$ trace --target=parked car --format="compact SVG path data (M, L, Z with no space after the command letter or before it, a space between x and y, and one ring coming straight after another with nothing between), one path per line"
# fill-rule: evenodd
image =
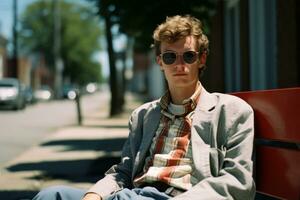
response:
M45 85L40 88L34 91L34 98L37 100L43 101L47 101L51 99L53 97L53 93L49 86Z
M22 86L19 80L14 78L3 78L5 79L0 79L0 106L3 107L7 107L15 110L24 109L26 105L26 103L24 91Z

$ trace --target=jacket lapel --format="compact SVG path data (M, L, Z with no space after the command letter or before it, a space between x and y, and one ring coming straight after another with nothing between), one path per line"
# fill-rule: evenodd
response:
M211 175L210 169L209 156L211 136L212 117L217 103L217 96L209 93L203 88L202 89L199 100L197 105L193 119L193 123L191 133L192 151L193 155L193 159L197 174L198 178L201 179Z
M145 114L143 122L143 131L142 135L143 135L140 147L135 159L133 170L133 177L141 170L144 165L144 161L146 157L154 136L159 124L161 114L160 110L161 112L160 106L155 106L154 108Z
M195 109L201 110L207 112L209 112L213 110L217 103L217 99L216 95L214 95L206 91L204 87L202 87L200 96L197 104L197 108Z
M191 136L192 142L195 142L210 143L210 132L212 120L212 116L215 110L215 107L217 103L217 96L214 95L209 93L203 88L202 89L198 103L195 112L193 119L192 130ZM193 146L197 146L200 144L195 144L195 145L192 143Z

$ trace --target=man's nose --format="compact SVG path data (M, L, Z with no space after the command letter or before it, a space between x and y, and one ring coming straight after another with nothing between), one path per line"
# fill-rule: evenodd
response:
M176 69L179 71L184 71L185 61L184 63L183 56L182 55L178 55L176 62Z

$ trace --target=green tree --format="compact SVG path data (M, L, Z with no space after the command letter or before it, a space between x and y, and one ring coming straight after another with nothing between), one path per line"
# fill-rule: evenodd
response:
M71 3L64 1L59 1L61 13L60 12L61 28L61 48L60 50L64 65L63 77L70 79L72 83L83 84L93 81L99 82L101 79L101 71L100 64L93 59L96 52L100 50L99 38L101 34L101 30L99 24L99 20L95 17L95 13L93 13L91 7L76 3ZM19 33L20 39L21 49L26 52L31 53L40 53L44 55L48 67L52 70L54 70L53 40L54 38L53 9L54 9L52 1L38 1L30 5L29 5L21 16Z
M148 52L153 41L152 34L157 25L164 21L167 16L180 15L185 15L187 14L192 15L200 19L204 24L205 29L209 27L210 19L215 14L216 4L217 0L163 0L159 1L147 0L133 0L129 1L111 0L93 0L98 2L99 14L104 17L109 16L112 22L119 25L119 31L126 34L130 37L134 38L135 43L134 45L136 50L143 52ZM210 30L203 30L208 34Z

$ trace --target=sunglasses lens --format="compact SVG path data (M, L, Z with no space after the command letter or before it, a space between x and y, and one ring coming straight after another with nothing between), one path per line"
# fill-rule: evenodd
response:
M197 59L197 53L193 51L186 51L188 52L184 52L183 55L183 59L186 63L190 64L194 63Z
M176 61L176 54L172 52L167 52L162 54L162 58L163 62L167 65L171 65L172 64Z

